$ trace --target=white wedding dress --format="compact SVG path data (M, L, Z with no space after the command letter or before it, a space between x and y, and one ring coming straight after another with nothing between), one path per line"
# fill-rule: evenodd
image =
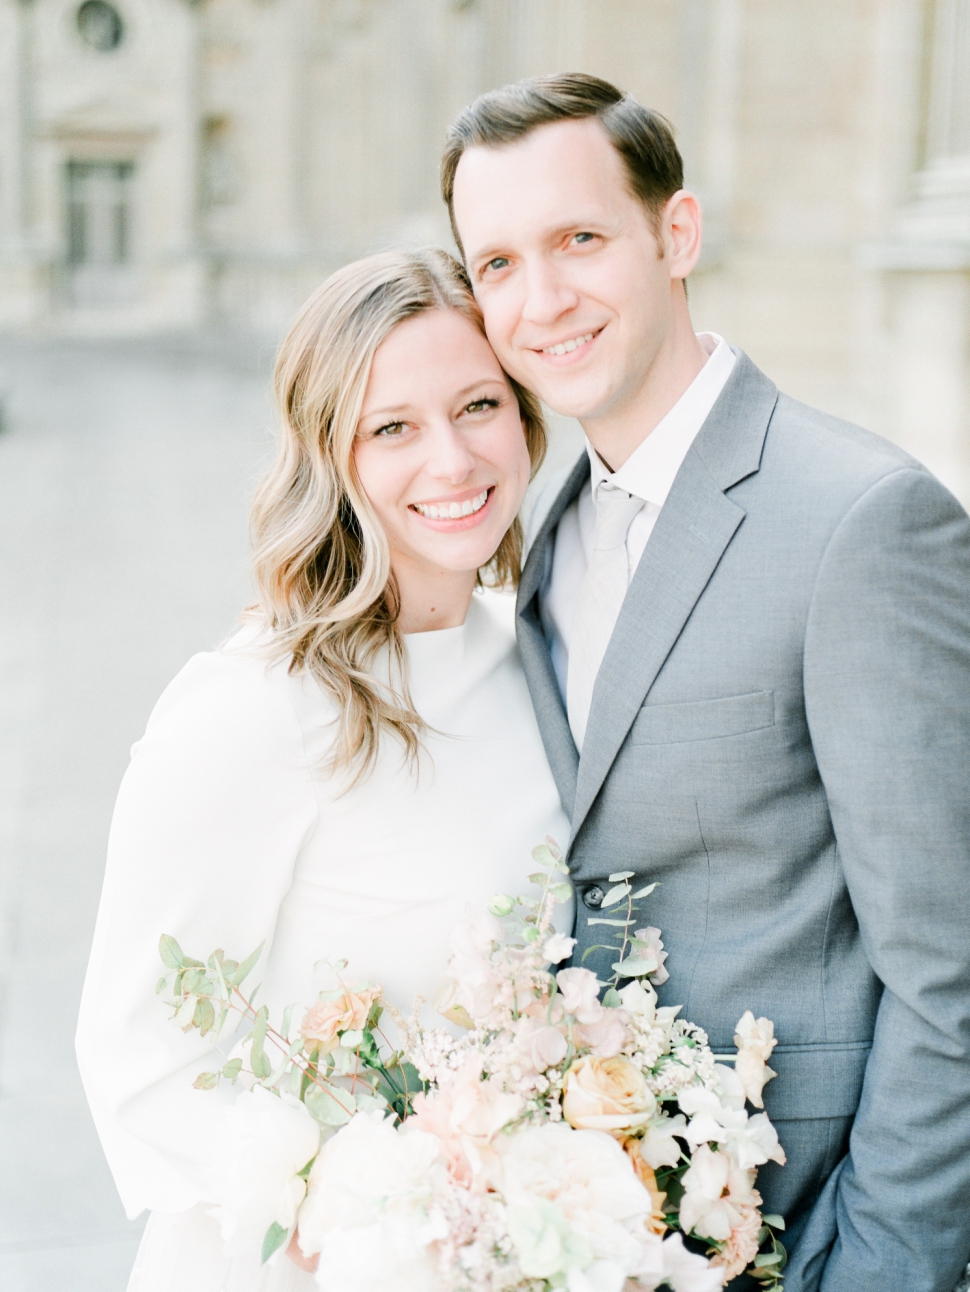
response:
M153 987L163 971L157 948L161 933L173 934L187 955L205 958L217 947L239 960L265 939L266 952L252 980L273 1010L315 998L314 964L324 958L349 960L348 974L382 983L390 1000L408 1014L416 994L432 999L445 969L450 931L469 909L477 913L496 891L524 891L532 847L550 833L565 845L568 829L547 764L515 647L510 598L487 592L474 597L464 626L406 637L412 699L430 728L418 775L408 772L398 742L385 739L373 774L349 791L322 770L332 737L333 703L309 677L258 657L245 630L220 651L193 657L160 698L124 778L113 822L103 892L76 1038L80 1069L102 1144L129 1217L152 1211L128 1292L311 1292L316 1283L280 1253L269 1266L226 1255L216 1222L207 1214L203 1159L222 1105L237 1096L231 1085L206 1093L191 1088L197 1074L221 1064L208 1039L176 1029Z

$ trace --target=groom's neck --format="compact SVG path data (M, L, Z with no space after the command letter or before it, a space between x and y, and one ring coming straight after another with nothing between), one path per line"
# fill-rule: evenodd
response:
M676 404L706 363L708 355L695 335L683 291L673 308L669 327L655 351L640 368L634 369L609 406L588 417L579 419L585 434L608 470L617 471Z

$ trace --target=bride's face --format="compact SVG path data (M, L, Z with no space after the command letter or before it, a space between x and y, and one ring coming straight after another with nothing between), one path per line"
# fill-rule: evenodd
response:
M393 566L456 572L476 571L491 559L519 510L529 480L530 463L517 400L490 346L477 328L458 311L434 310L418 314L395 327L375 352L355 442L354 457L360 483L383 524L390 546Z

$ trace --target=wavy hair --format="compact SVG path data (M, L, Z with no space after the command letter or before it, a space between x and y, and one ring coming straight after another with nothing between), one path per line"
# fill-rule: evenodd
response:
M256 492L250 524L259 601L246 615L268 629L268 650L272 658L290 658L290 670L306 669L334 699L340 717L330 770L351 769L354 784L373 768L382 736L392 734L403 742L408 762L416 761L424 725L410 698L403 640L396 623L400 607L385 532L358 479L352 450L375 351L396 325L427 310L457 310L484 334L484 326L464 268L445 251L434 249L386 252L352 263L330 276L307 301L278 352L274 384L281 425L277 457ZM491 586L516 586L521 562L522 532L518 519L505 534L489 565L479 572L479 583ZM538 398L508 378L518 402L533 475L542 461L547 438ZM390 667L387 683L373 674L381 651L389 651Z

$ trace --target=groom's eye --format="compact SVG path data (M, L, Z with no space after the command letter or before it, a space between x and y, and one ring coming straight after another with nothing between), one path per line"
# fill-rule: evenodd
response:
M590 242L596 237L592 233L583 231L574 235L574 242L579 243L585 243Z
M485 264L485 269L495 271L500 270L508 266L509 262L508 258L502 257L496 257Z

